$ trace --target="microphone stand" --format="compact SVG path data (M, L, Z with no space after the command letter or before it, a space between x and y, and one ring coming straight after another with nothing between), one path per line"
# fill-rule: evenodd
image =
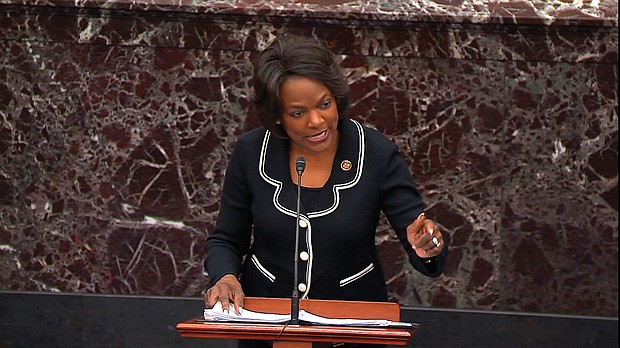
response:
M299 243L300 235L299 231L300 225L300 208L301 186L301 177L306 165L305 159L302 157L298 157L296 161L296 170L298 175L297 186L297 195L296 218L294 264L294 272L293 289L291 305L291 317L290 324L297 325L299 324L299 294L298 285L299 277L298 273L299 255Z

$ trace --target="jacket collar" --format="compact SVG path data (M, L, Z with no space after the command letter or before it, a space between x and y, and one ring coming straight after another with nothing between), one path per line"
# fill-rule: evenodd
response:
M319 211L307 212L309 217L325 215L336 209L340 202L340 191L353 187L359 182L363 169L366 143L363 128L358 122L344 117L339 122L339 142L330 177L322 190L328 195L325 206ZM274 187L273 196L273 202L277 209L288 215L295 215L296 199L296 187L292 182L289 169L289 140L276 138L271 132L267 131L263 138L258 169L262 179ZM331 203L329 200L331 195Z

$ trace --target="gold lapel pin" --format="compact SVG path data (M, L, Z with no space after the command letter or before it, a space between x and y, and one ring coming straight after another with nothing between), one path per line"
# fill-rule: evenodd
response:
M343 160L340 165L342 170L347 171L348 171L352 168L352 164L351 161L347 160Z

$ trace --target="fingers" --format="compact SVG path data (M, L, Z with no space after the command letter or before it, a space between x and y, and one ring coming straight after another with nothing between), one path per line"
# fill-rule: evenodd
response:
M438 255L444 247L444 243L442 234L437 225L434 224L431 220L427 220L430 224L425 224L425 231L423 239L425 243L422 248L426 255L425 257L430 257Z
M441 243L436 236L433 236L432 241L435 246L436 247L440 247Z
M415 220L412 224L408 226L407 231L409 241L418 256L426 258L438 255L444 247L444 243L442 234L437 225L432 220L426 219L423 215Z
M440 247L442 243L440 240L441 237L442 239L442 235L437 226L433 223L432 226L428 230L431 237L431 241L436 248Z
M212 289L208 289L203 295L204 307L207 308L211 308L214 306L210 303L209 298L209 294L211 290Z
M220 292L221 292L220 286L216 285L215 286L207 290L207 291L204 295L204 300L206 309L207 308L213 308L218 301L221 301L221 298L224 297ZM223 303L222 305L223 309L227 309L229 307L224 307Z
M411 224L407 226L406 231L408 240L414 249L420 246L417 242L421 239L426 221L425 214L423 211Z
M407 226L406 231L408 240L413 247L416 248L415 242L421 237L421 232L425 222L425 215L423 211L411 224Z
M219 300L223 309L223 311L228 312L230 307L230 302L231 302L229 293L225 295L221 296L220 295ZM235 309L235 312L238 312L238 309Z
M228 312L230 304L232 303L234 307L234 311L239 315L243 304L245 296L243 292L240 284L234 275L226 275L219 280L214 286L207 290L204 295L205 307L211 308L219 301L224 311Z
M425 214L423 211L413 222L413 223L408 226L407 229L408 234L412 234L415 235L419 233L421 229L424 225L426 220L425 218Z

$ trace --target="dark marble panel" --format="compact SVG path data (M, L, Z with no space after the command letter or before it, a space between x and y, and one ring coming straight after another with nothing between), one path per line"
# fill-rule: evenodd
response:
M80 0L76 1L64 0L2 0L0 3L15 3L25 5L64 7L74 7L82 9L98 8L137 11L198 13L213 15L227 15L272 17L301 19L308 18L312 20L323 19L339 19L369 21L414 22L481 23L494 23L528 25L570 25L589 26L596 25L617 26L617 0L572 2L559 0L546 1L518 0L491 1L487 0L414 0L386 1L380 0L359 1L339 0L304 0L296 1L274 0L225 0L221 1L189 0L182 1L170 0Z
M173 47L224 50L256 51L261 49L276 35L293 30L296 34L318 37L328 43L334 51L344 54L359 54L367 56L440 58L513 61L536 61L603 62L615 63L617 59L617 32L604 26L584 28L572 26L524 26L497 24L373 21L364 21L345 19L312 19L293 17L225 17L214 15L183 13L166 14L123 10L93 9L84 10L73 8L59 10L54 8L4 6L5 15L0 25L6 39L16 40L128 46Z
M201 303L199 299L160 297L71 294L26 293L0 292L0 314L3 318L0 324L0 340L2 348L35 347L98 347L102 348L131 347L210 347L231 348L236 347L235 340L197 339L182 338L176 331L176 323L199 316L201 311Z
M96 348L137 347L180 347L229 348L236 347L236 341L231 339L206 339L182 338L175 330L176 323L200 316L201 300L196 298L34 293L0 292L0 341L5 348L32 347ZM414 307L401 307L401 320L417 323L421 326L405 347L533 347L618 347L618 318L543 315L528 313L516 313L430 309Z
M0 77L0 289L197 296L208 281L202 274L202 246L216 218L222 178L236 136L258 125L251 104L250 79L254 55L276 35L288 32L319 37L341 55L353 92L352 116L386 133L400 146L430 206L429 213L451 237L452 250L445 274L437 280L421 277L408 266L402 251L383 220L377 238L392 298L405 305L617 316L617 15L605 1L584 4L574 12L568 3L511 2L489 3L434 1L422 12L418 2L401 2L390 12L376 9L385 3L342 3L338 15L320 0L284 7L268 2L212 2L207 3L133 2L46 2L44 6L21 6L0 1ZM590 20L584 13L603 20Z
M237 80L242 74L247 80L247 57L226 53L93 45L30 45L26 47L10 44L7 48L21 64L6 68L11 96L11 103L4 128L14 141L6 143L4 176L9 200L17 211L2 215L16 220L5 223L11 243L19 252L21 271L7 274L17 288L49 290L137 293L199 293L205 283L201 276L200 261L204 239L217 211L220 186L230 148L247 113L240 108L248 101L233 87L248 88ZM139 274L145 284L136 285L135 274ZM27 276L30 271L39 273L34 277Z
M497 222L501 220L502 180L501 176L503 139L502 114L504 103L501 99L503 64L495 62L388 58L370 60L368 64L357 66L345 60L344 65L351 69L350 79L353 95L353 104L351 113L368 125L390 135L409 161L412 173L429 204L429 215L438 221L442 230L449 231L451 238L451 255L444 275L439 282L422 276L406 267L404 256L396 269L406 271L405 292L392 294L400 303L423 304L428 303L440 307L486 307L498 297L499 256L492 247L500 244ZM380 236L387 240L388 226L384 224ZM363 61L354 57L347 57L357 61ZM390 248L392 255L397 248Z
M500 302L507 308L518 308L534 312L546 307L552 312L592 314L591 307L598 307L608 315L615 313L617 305L618 267L618 193L617 170L618 166L617 65L595 64L574 65L533 63L511 64L508 68L510 105L507 115L505 155L507 159L503 170L505 179L502 218L502 270L500 280L504 287L513 290L501 292Z

